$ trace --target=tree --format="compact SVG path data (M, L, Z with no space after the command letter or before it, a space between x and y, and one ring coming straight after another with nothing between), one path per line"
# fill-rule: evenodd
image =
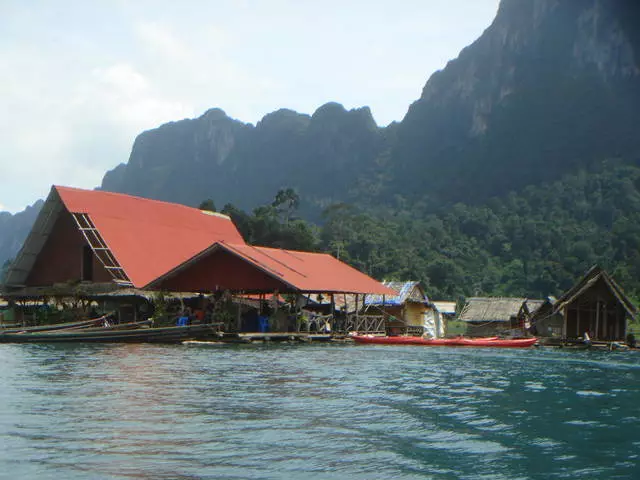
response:
M215 204L213 200L209 198L209 199L205 200L201 202L198 208L205 211L216 212L216 208Z
M286 188L278 191L274 200L271 205L277 211L279 215L283 215L285 225L288 225L293 212L298 209L300 202L299 195L291 188Z

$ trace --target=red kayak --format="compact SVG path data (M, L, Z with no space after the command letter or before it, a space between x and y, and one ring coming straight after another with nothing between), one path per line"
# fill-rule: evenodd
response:
M420 337L410 336L398 336L384 337L368 335L356 335L351 337L356 343L369 344L400 345L442 346L463 346L486 347L517 348L523 348L532 346L537 342L537 338L513 339L501 339L497 337L473 338L466 338L462 337L454 338L429 339Z

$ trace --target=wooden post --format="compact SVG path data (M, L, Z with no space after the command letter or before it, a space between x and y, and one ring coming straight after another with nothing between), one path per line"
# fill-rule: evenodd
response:
M563 318L563 325L562 336L566 341L567 333L567 320L569 308L569 306L564 307Z
M616 305L615 310L615 340L619 340L620 338L620 325L619 312L620 310L619 305Z
M241 314L241 309L242 307L240 302L238 302L237 314L236 323L236 328L237 332L241 332L241 321L242 323Z
M580 335L580 308L577 309L576 318L576 337L577 339Z

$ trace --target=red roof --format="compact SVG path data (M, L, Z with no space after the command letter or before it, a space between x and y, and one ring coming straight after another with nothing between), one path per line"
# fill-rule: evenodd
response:
M296 251L254 246L236 243L220 242L198 256L162 278L158 279L158 284L180 272L182 278L186 278L188 283L193 280L193 276L188 274L190 268L203 261L207 263L211 278L217 285L219 272L214 272L217 262L206 259L222 249L232 254L287 286L287 291L307 292L397 295L395 291L365 274L327 254ZM258 281L258 276L253 275L244 278L242 291L261 291L263 283Z
M85 190L67 187L54 186L69 213L87 213L100 234L135 287L141 288L209 247L216 242L227 242L243 245L245 241L229 217L177 204L153 200L122 194L100 191Z

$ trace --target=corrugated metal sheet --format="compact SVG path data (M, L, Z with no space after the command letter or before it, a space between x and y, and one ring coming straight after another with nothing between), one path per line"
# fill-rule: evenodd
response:
M208 257L221 250L228 252L244 261L249 265L284 284L281 292L348 293L366 293L389 294L395 293L374 279L327 254L295 251L223 242L219 242L172 272L158 279L154 284L161 284L175 275L175 280L186 275L191 267L196 268L198 262L207 261ZM246 291L261 291L262 283L253 285L251 281L259 275L247 275L243 280L242 289ZM210 268L215 269L215 261Z
M443 314L450 315L455 315L456 307L456 302L440 301L434 301L433 303L438 311Z
M149 288L151 284L175 271L182 271L216 248L224 248L271 276L291 286L293 291L320 292L370 293L391 295L395 292L368 276L327 254L291 251L247 245L229 217L176 204L115 193L54 186L39 218L40 223L49 224L53 214L80 213L87 214L135 288ZM27 259L33 259L41 250L43 243L33 241L26 248L30 254L23 256L27 270L34 264L26 265ZM42 232L46 234L51 229L42 227ZM43 235L31 235L37 239Z
M262 247L256 247L244 244L229 244L223 242L224 247L239 255L259 268L275 276L282 281L292 286L296 290L303 292L314 292L372 294L392 294L393 291L374 279L328 254L305 252Z
M88 214L120 264L124 269L135 287L142 287L205 249L215 242L222 241L237 243L244 243L243 238L229 217L211 214L200 210L182 205L109 192L85 190L55 186L68 212Z
M52 222L66 210L71 213L83 213L88 215L111 251L135 287L141 288L218 241L245 243L242 237L230 218L181 205L110 192L86 190L68 187L54 186L51 191L34 227L21 252L28 252L16 258L22 263L12 270L12 284L22 284L26 278L26 273L33 267L33 260L43 247L44 240L51 230ZM42 228L37 228L40 223Z
M365 305L382 305L384 300L384 305L394 306L398 306L402 305L410 299L422 303L427 303L428 299L424 293L420 288L420 282L414 281L399 282L395 281L384 281L383 284L387 287L393 290L395 294L390 296L385 294L384 299L382 295L368 295L365 300Z

